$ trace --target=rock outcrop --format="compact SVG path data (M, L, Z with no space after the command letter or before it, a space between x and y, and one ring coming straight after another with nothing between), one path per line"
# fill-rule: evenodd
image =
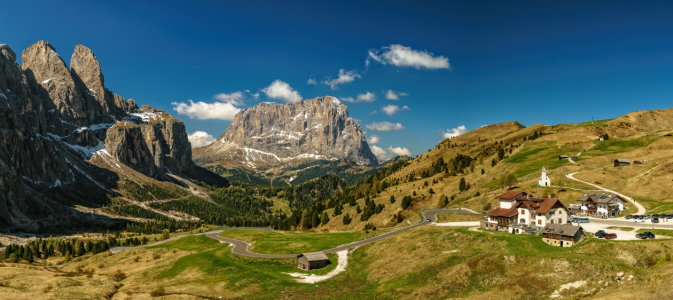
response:
M348 108L335 97L327 96L294 103L281 104L275 103L262 103L239 112L232 123L216 142L198 151L199 155L194 159L206 159L220 157L229 157L251 167L256 167L259 163L280 164L293 160L304 159L338 160L344 158L365 166L377 166L378 162L368 145L360 125L348 116Z
M139 109L134 99L127 100L105 88L101 67L93 52L85 46L77 45L71 59L71 68L67 66L51 44L41 41L22 52L22 66L16 63L16 54L6 45L0 45L0 228L46 219L53 221L71 210L72 204L83 203L89 206L105 204L107 200L106 194L113 194L119 179L125 175L119 173L119 163L151 178L168 178L167 173L188 177L197 174L203 182L218 183L224 180L195 165L191 159L191 148L183 123L163 111L146 106ZM99 155L108 163L109 170L91 163Z

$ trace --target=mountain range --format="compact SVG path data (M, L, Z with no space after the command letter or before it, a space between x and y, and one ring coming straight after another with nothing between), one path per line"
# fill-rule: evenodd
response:
M226 180L195 165L191 159L192 155L184 124L163 111L144 105L139 107L133 99L126 99L106 89L101 67L92 50L82 45L76 45L69 68L51 44L41 40L22 52L22 65L17 64L15 52L8 45L0 45L0 116L0 191L0 224L4 227L20 224L27 230L86 222L108 226L114 221L91 216L73 208L78 206L97 207L107 203L109 197L124 196L123 183L132 181L141 186L167 185L185 188L193 185L195 180L221 186L229 185Z

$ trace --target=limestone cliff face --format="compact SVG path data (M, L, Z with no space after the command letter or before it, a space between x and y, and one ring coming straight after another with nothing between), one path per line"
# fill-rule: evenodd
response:
M198 159L214 156L221 156L226 153L239 153L237 160L244 159L248 165L254 165L257 160L273 164L295 159L311 159L334 160L345 158L364 166L375 166L379 164L369 147L359 124L348 116L348 108L335 97L327 96L294 103L281 104L273 103L262 103L239 112L232 123L216 142L199 151Z
M40 41L22 52L23 67L16 63L16 54L6 45L0 45L0 228L55 216L73 203L100 204L106 200L105 193L112 193L119 175L89 163L97 156L112 157L118 162L150 177L168 173L198 174L213 182L218 180L194 165L191 159L191 149L183 123L162 111L144 105L140 110L133 99L127 100L106 89L100 64L91 50L81 45L76 46L69 68L50 43Z

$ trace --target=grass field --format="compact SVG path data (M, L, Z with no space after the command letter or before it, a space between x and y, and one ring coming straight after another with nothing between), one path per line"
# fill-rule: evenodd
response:
M367 234L363 232L318 233L303 232L265 231L243 230L232 230L223 232L220 236L231 238L248 242L252 245L248 249L252 252L266 254L296 254L308 252L313 252L325 250L355 241L367 236L372 236L373 233Z
M437 221L438 223L445 222L453 222L474 221L478 221L483 219L483 215L467 214L452 212L448 212L450 213L444 213L437 215Z
M622 227L614 226L610 226L606 228L609 229L613 230L628 231L632 231L635 229L632 227Z

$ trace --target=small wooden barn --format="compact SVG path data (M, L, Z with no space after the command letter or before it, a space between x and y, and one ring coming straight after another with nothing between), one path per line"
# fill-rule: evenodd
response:
M313 270L323 268L330 264L329 258L325 254L324 252L315 252L311 253L304 253L299 255L297 259L297 267L304 270Z
M567 224L547 224L542 231L542 236L544 242L551 246L567 247L571 247L577 243L584 235L585 237L585 232L583 228L579 226L575 226Z
M568 160L568 156L566 155L560 155L559 158L559 160Z
M614 162L614 167L630 165L630 160L626 159L616 159Z

